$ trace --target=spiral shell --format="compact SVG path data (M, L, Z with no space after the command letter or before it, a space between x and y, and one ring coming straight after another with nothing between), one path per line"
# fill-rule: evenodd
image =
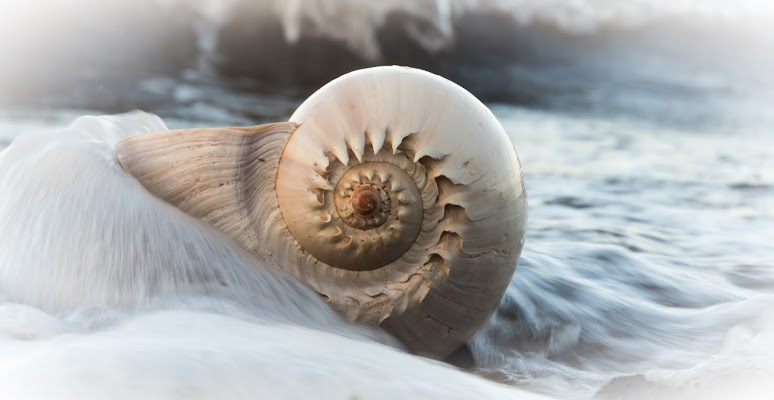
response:
M454 83L424 71L402 67L380 67L351 72L329 83L306 100L287 122L252 128L232 128L166 132L127 138L115 148L121 164L155 194L192 215L209 222L266 261L274 263L325 297L332 307L349 320L379 325L396 336L412 351L436 357L445 357L469 339L488 320L508 285L523 245L526 216L526 197L521 170L514 148L499 122L481 102Z

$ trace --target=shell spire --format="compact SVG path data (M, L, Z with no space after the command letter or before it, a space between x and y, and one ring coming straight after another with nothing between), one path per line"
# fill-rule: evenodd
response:
M208 129L200 132L150 134L126 139L115 149L123 165L153 193L223 231L261 258L268 259L327 299L330 305L348 320L381 325L414 352L444 358L468 340L491 316L509 283L522 249L526 219L526 196L520 164L510 140L496 118L478 99L452 82L424 71L402 67L377 67L349 73L324 86L305 101L287 123L251 128ZM171 147L158 142L162 139L175 142Z

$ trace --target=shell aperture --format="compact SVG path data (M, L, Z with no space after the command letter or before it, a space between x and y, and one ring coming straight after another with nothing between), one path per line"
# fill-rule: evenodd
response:
M214 130L178 136L177 150L192 142L187 161L184 152L174 154L175 167L149 173L163 159L172 157L147 135L130 138L116 150L125 165L149 190L185 211L212 224L263 259L273 262L327 299L332 308L348 320L379 325L401 340L411 351L442 358L457 349L484 324L495 309L512 276L523 244L526 219L526 197L520 165L513 146L497 120L479 100L456 84L428 72L402 67L377 67L349 73L324 86L302 104L287 123L239 130ZM201 153L201 149L219 149L215 158Z

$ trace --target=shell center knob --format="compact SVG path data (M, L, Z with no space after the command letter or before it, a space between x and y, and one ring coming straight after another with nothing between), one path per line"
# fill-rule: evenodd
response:
M362 185L354 190L350 198L350 204L354 212L358 215L364 217L369 217L377 213L381 205L381 196L378 190L374 187L370 185Z

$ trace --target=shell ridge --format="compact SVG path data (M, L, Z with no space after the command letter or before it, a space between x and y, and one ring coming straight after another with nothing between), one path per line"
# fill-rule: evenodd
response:
M348 74L324 86L299 107L290 120L303 123L285 147L277 178L290 178L290 182L277 183L277 197L282 217L291 231L281 245L304 253L292 259L303 264L286 266L294 275L322 294L349 320L380 324L414 351L442 356L456 349L489 318L503 293L520 255L526 215L526 200L520 163L507 135L490 110L467 91L445 79L426 72L400 67L378 67ZM324 208L332 215L327 230L321 233L304 225L305 217L314 210L306 201L317 196L325 199ZM334 189L316 189L314 171L303 168L315 169ZM346 245L346 254L332 255L331 240L337 246ZM319 245L306 243L316 235L322 235ZM381 163L392 165L400 172L386 171ZM352 197L356 189L369 195ZM281 254L291 255L293 250L280 250ZM338 236L349 237L338 242ZM384 263L385 253L391 259Z

